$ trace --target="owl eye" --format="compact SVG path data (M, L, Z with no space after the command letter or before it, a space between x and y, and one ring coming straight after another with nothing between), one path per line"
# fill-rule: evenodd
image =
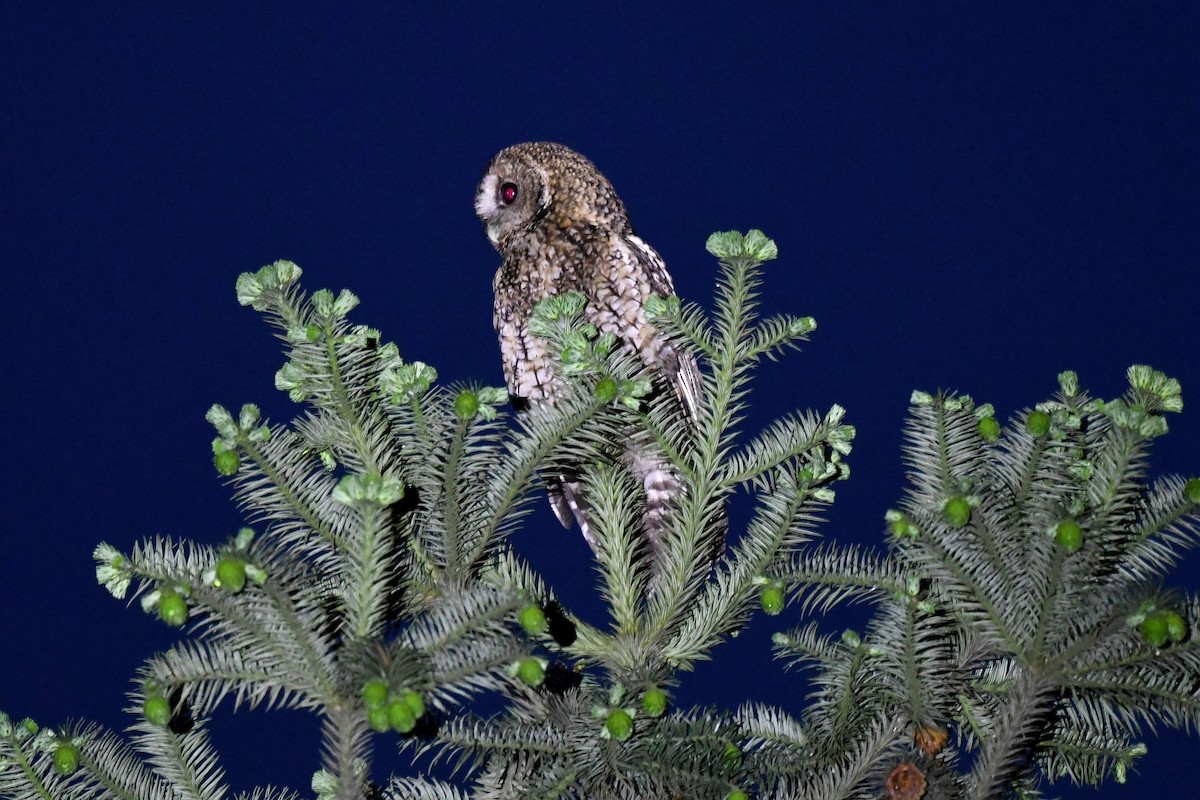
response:
M515 183L507 182L500 187L500 197L502 202L506 205L510 205L516 200L518 193L518 188Z

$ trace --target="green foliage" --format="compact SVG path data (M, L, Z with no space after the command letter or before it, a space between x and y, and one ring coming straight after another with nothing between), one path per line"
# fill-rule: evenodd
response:
M696 354L704 376L693 430L657 405L640 361L583 320L583 295L570 293L541 301L533 326L556 354L563 387L556 400L511 417L503 389L439 385L433 367L406 360L377 330L347 321L358 300L350 291L301 293L298 266L281 261L238 279L237 296L278 328L287 353L275 383L303 408L289 426L264 422L256 406L210 409L214 463L251 525L224 543L148 539L123 552L105 543L96 547L97 580L116 598L140 597L142 609L186 630L186 639L144 662L129 697L134 720L129 741L91 725L52 731L0 715L0 796L19 798L220 798L230 794L207 730L218 708L301 708L321 718L323 742L311 787L317 798L816 798L877 797L919 784L930 798L1034 797L1045 780L1121 781L1145 747L1136 740L1147 724L1191 728L1200 722L1199 599L1163 588L1180 551L1196 541L1200 480L1166 477L1147 485L1148 447L1182 405L1178 383L1146 366L1131 367L1126 395L1106 403L1086 396L1073 373L1062 373L1058 394L1000 425L991 406L964 396L915 392L904 436L910 488L886 517L886 549L843 546L818 540L814 527L844 478L854 433L841 408L788 414L755 433L741 428L754 369L808 338L811 318L756 315L763 263L777 256L774 242L756 232L714 234L707 242L721 269L711 313L675 298L655 298L646 311L676 348ZM760 614L813 614L854 599L874 603L865 631L825 631L812 619L773 637L779 658L809 670L811 696L802 718L755 703L731 710L679 707L668 699L684 672ZM606 626L578 620L522 557L512 538L536 499L539 473L583 462L597 541L597 591L609 612ZM640 489L616 446L632 430L656 444L683 484L653 564L640 541ZM372 760L399 744L387 763L405 773L407 756L430 753L461 766L459 786L414 774L369 787ZM738 492L750 502L748 521L726 539L726 504ZM473 700L482 693L506 698L502 713L482 717ZM286 800L300 794L266 786L239 797Z

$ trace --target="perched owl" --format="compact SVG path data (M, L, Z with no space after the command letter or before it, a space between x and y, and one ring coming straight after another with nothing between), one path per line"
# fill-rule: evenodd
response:
M694 358L669 345L646 319L644 303L652 295L674 295L672 281L659 254L633 232L623 204L610 183L587 158L558 143L522 143L501 151L492 160L476 191L475 210L503 260L494 278L494 323L498 333L507 385L515 405L553 401L554 385L547 344L528 330L535 303L548 296L576 290L587 297L586 319L602 331L611 332L642 360L657 378L671 388L654 402L677 402L681 414L694 419L700 383ZM646 500L643 525L653 547L679 481L665 461L632 437L624 446L626 461L645 486ZM596 543L587 520L587 502L578 476L566 475L547 478L550 501L557 517L568 528L574 518L594 550Z

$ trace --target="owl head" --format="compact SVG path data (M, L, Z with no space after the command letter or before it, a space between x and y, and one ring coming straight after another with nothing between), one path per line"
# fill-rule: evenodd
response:
M564 228L585 222L621 230L628 226L623 205L609 182L586 157L560 144L545 142L516 144L499 152L491 161L478 187L475 198L475 212L483 223L490 240L502 253L543 224Z

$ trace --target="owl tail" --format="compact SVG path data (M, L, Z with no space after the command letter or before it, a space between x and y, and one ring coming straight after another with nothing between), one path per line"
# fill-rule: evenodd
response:
M657 565L667 541L672 516L678 508L678 501L687 491L676 468L642 435L633 434L625 444L624 461L643 487L644 499L641 520L645 556L652 566L651 575L658 571ZM577 524L593 552L597 552L598 544L588 519L591 509L585 485L578 474L562 473L544 478L551 507L560 523L566 528ZM715 563L723 554L728 521L723 512L717 523L719 530L714 538L710 560Z
M644 506L641 519L647 554L656 561L674 505L674 500L683 489L675 471L665 460L648 453L642 448L631 442L626 452L627 463L644 487ZM597 552L598 544L588 518L591 509L584 483L577 475L561 474L545 478L550 505L560 523L568 530L575 522L593 551Z
M651 466L641 477L645 493L645 506L642 516L643 529L654 552L658 550L671 513L673 500L682 490L676 472L663 462Z
M577 476L565 475L558 475L546 478L548 498L556 517L565 528L570 528L573 520L577 525L594 553L598 549L594 533L591 531L587 516L589 508L583 483Z
M677 469L650 443L635 434L626 445L625 459L631 470L641 481L644 491L645 503L642 515L642 526L646 541L648 555L656 565L653 572L658 573L657 562L663 557L663 550L666 546L673 515L677 510L680 499L686 495L687 489ZM723 512L717 524L720 529L714 537L713 548L709 555L710 561L715 562L724 552L728 520Z
M648 457L636 451L640 449L631 446L625 455L630 467L642 484L645 494L641 519L646 553L653 561L657 559L674 504L674 499L682 489L677 475L670 465L660 458ZM566 528L571 528L573 523L577 525L594 553L599 549L596 536L589 523L591 508L584 483L577 475L561 474L545 477L548 499L558 521Z

